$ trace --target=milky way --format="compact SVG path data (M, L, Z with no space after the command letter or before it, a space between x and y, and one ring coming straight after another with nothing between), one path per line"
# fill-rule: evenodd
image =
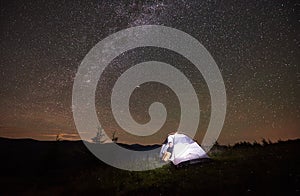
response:
M139 25L153 24L169 26L183 31L193 36L207 48L219 66L225 83L228 99L228 110L224 127L219 139L221 143L234 143L242 140L259 141L263 138L274 140L300 138L299 43L299 20L296 14L296 1L242 1L238 2L224 1L186 1L92 1L88 2L72 1L65 3L58 1L9 1L1 3L1 32L0 36L1 52L0 64L1 68L0 137L29 137L39 139L54 139L58 133L63 133L67 139L77 139L72 113L72 86L77 69L84 57L93 46L107 36L122 29ZM172 63L189 77L196 89L203 108L202 114L203 120L196 139L202 138L210 115L209 96L205 82L190 63L171 52L152 48L143 48L125 53L117 58L105 72L103 79L99 81L96 100L99 117L107 121L106 125L109 129L119 131L120 140L127 141L131 139L114 125L108 106L110 89L119 75L136 62L155 59ZM136 91L132 99L132 113L137 121L146 122L148 118L145 106L154 100L146 100L147 104L140 103L145 95L166 103L170 109L170 124L163 133L171 129L175 129L179 111L176 98L168 88L154 84L146 84ZM143 142L161 142L161 138L153 137ZM163 97L155 96L162 93Z

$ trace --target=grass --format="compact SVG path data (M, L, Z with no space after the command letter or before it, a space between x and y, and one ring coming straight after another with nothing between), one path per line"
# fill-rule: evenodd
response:
M210 153L212 161L199 164L182 166L178 168L170 164L154 170L139 172L131 172L117 169L105 164L90 154L81 142L58 142L14 141L0 141L0 149L3 160L2 174L0 180L2 186L0 193L7 194L16 194L31 195L35 194L52 195L71 195L91 194L116 195L182 195L191 194L246 195L250 194L285 195L298 195L300 191L300 161L299 154L300 140L289 141L272 144L238 145L230 147L215 146Z

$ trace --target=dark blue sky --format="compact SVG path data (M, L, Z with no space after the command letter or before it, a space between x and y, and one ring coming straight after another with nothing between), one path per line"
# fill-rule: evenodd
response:
M264 138L274 140L300 137L299 44L299 16L296 15L297 1L192 1L65 1L1 1L1 30L0 35L1 53L0 64L1 68L0 87L0 137L29 137L42 140L55 139L55 134L64 133L66 138L77 138L71 107L73 82L78 67L84 57L93 46L107 36L125 28L147 24L159 24L179 29L198 39L212 55L220 68L226 87L228 99L228 110L224 127L219 139L219 143L232 143L245 140L252 141ZM151 48L144 48L140 51L134 50L116 59L106 71L103 80L99 81L96 101L100 117L108 129L118 131L120 140L134 142L137 138L131 137L122 132L109 113L109 92L117 76L136 62L154 59L173 63L189 77L197 90L203 109L201 125L196 139L200 139L205 131L209 117L209 95L204 81L188 62L170 52ZM143 87L133 98L132 109L136 119L141 122L147 121L147 113L137 111L146 107L138 101L142 99L149 103L152 99L146 100L143 96L159 99L169 106L171 117L160 135L153 136L143 142L159 142L165 140L161 137L171 129L176 129L176 124L178 109L176 98L166 87L150 84Z

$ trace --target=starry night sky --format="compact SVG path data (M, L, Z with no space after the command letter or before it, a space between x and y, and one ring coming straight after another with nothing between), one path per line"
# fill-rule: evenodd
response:
M210 52L220 69L225 83L227 94L227 113L224 126L218 141L223 144L230 144L240 141L260 141L264 138L273 141L300 138L300 113L299 18L295 12L300 9L296 1L204 1L109 1L6 1L1 1L1 32L0 36L1 52L0 64L1 68L0 87L0 137L31 138L42 140L53 140L59 132L66 139L78 139L72 115L72 86L78 67L85 56L94 45L112 33L130 27L148 24L164 25L181 30L195 37ZM96 93L96 103L98 116L104 127L110 134L115 131L122 142L161 143L168 132L176 130L180 110L176 96L168 87L157 83L144 84L134 92L131 98L131 112L137 122L144 123L150 118L147 113L148 105L157 100L165 104L169 114L167 122L161 131L148 138L140 138L127 134L118 127L110 111L110 92L116 79L128 68L139 62L155 60L169 63L182 71L191 81L197 92L201 109L201 119L198 133L194 139L200 141L208 125L210 113L210 100L206 83L190 62L171 51L150 47L145 47L129 51L116 58L105 71L99 81Z

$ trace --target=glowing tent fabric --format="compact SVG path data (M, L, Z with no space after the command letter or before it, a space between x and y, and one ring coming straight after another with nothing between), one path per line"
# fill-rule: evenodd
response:
M179 163L196 159L207 158L209 158L208 157L206 153L197 143L187 136L183 134L182 134L174 133L176 134L169 135L167 144L163 144L163 145L160 152L160 156L161 158L166 151L169 146L170 143L174 143L173 152L170 161L172 161L174 165L178 165Z

